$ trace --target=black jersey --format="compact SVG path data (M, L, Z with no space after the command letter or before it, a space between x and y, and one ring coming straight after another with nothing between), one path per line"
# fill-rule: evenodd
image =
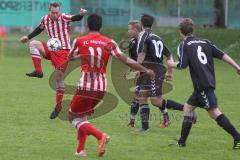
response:
M129 42L129 57L135 60L136 62L137 60L137 45L138 41L137 38L132 38Z
M145 57L144 62L149 62L160 63L162 64L163 59L163 55L165 55L167 57L171 56L170 55L170 53L168 49L165 45L163 41L159 36L155 34L150 30L143 30L139 35L138 39L137 52L138 54L143 52L145 53Z
M186 68L188 65L190 70L191 78L193 83L194 89L200 90L204 89L211 88L215 89L215 78L214 63L213 58L215 58L222 59L224 52L219 49L214 45L208 41L209 40L199 38L192 36L193 37L188 37L187 39L180 43L178 47L178 51L179 61L178 68Z

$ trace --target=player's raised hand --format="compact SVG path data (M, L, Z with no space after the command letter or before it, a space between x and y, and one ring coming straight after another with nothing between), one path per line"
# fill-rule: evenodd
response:
M79 13L82 17L83 16L87 13L87 10L82 8L81 7Z
M27 43L29 40L30 39L26 36L22 36L20 39L20 42L25 43Z

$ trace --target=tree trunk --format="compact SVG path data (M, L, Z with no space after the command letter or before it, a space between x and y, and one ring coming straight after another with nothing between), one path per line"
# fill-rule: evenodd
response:
M214 0L215 16L215 21L214 23L215 27L225 28L226 27L225 24L225 0Z

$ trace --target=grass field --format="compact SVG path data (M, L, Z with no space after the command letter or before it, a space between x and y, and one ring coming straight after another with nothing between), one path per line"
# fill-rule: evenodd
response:
M61 160L78 159L73 155L77 144L76 137L76 132L74 128L66 122L59 120L61 119L53 120L48 119L49 114L54 106L54 97L55 93L49 86L48 79L51 74L53 69L48 61L43 61L44 79L37 79L29 78L24 75L26 71L31 71L32 67L30 57L27 56L28 50L26 46L18 45L16 42L7 44L5 57L0 59L0 84L1 88L0 93L0 160ZM112 160L144 160L148 159L157 160L203 160L239 160L239 151L235 151L231 149L233 143L231 137L224 132L214 121L210 119L205 111L201 109L197 109L198 119L198 123L193 126L186 148L171 148L167 146L175 138L179 137L181 126L181 113L177 112L169 111L172 119L172 124L170 128L164 129L159 128L160 117L156 108L151 108L152 115L150 125L151 129L149 133L143 134L127 128L129 107L116 93L110 79L109 80L109 91L117 96L119 101L118 106L111 112L101 117L91 120L97 127L111 136L111 142L108 147L108 153L101 159ZM239 93L240 87L239 82L240 78L233 69L220 61L216 61L217 88L216 92L221 110L231 119L236 128L240 130L240 121L239 116L240 110L239 99L240 95ZM225 50L230 52L240 64L239 47L239 31L229 30L198 29L197 34L204 37L209 38ZM182 103L186 101L192 90L192 86L188 72L188 70L174 72L173 90L164 97L176 100ZM176 29L162 29L157 31L166 41L172 53L181 39L176 37L177 33ZM89 160L97 159L97 144L95 138L89 137L87 143L87 151ZM110 36L120 41L125 32L123 29L109 29L104 31ZM69 79L69 83L75 84L78 79L78 74L76 70ZM16 40L20 34L9 35L9 41ZM140 127L140 123L138 119L136 127ZM64 99L71 98L71 95L67 95ZM121 72L118 77L122 77ZM107 69L111 70L111 66Z

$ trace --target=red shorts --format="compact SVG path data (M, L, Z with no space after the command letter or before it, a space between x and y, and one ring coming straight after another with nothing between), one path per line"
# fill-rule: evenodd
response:
M94 113L94 109L98 103L102 100L105 94L105 92L103 91L91 91L81 90L77 90L73 98L70 107L70 111L69 109L70 114L81 116L86 115L90 116L91 115Z
M65 72L67 66L69 51L71 50L64 50L64 49L54 52L49 50L46 43L44 42L42 42L43 48L44 46L45 54L44 58L51 61L52 65L57 69L61 70L61 71Z

